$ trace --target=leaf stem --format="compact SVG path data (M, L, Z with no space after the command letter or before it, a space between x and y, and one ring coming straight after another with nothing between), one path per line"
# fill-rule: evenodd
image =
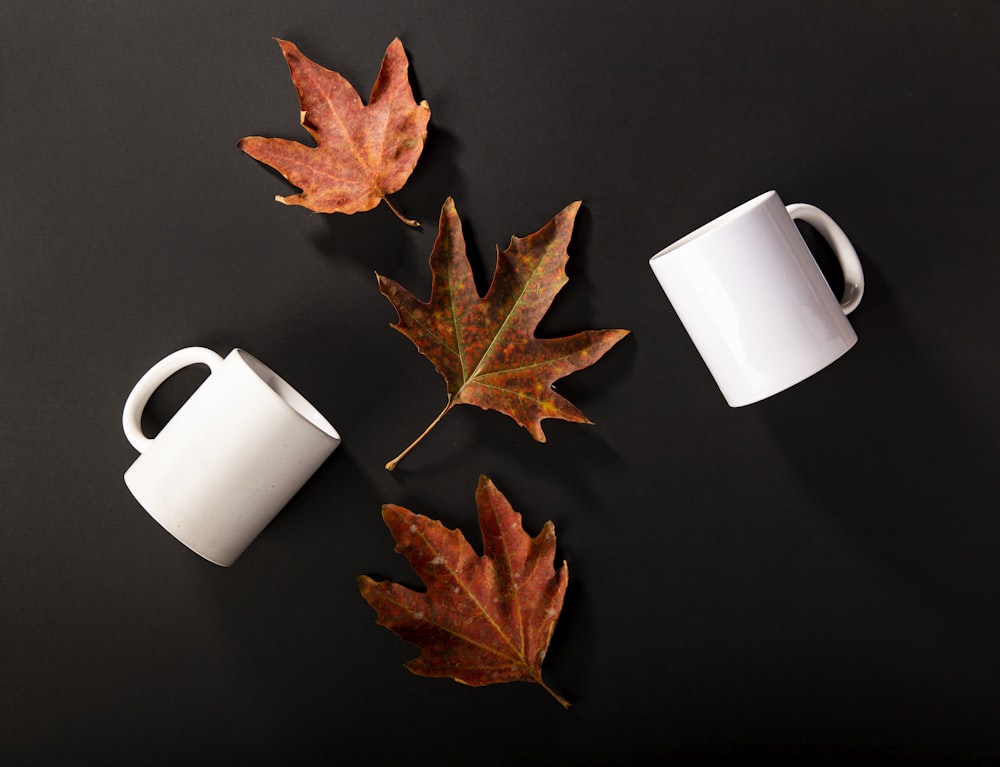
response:
M572 703L551 689L542 679L540 675L537 678L537 683L561 704L565 709L569 709L572 705Z
M437 416L417 438L395 458L386 463L385 468L390 471L393 471L401 460L431 431L446 413L450 410L454 403L450 396L448 402L443 410Z
M387 195L383 195L383 199L391 211L395 214L398 219L407 225L418 229L421 226L419 221L407 218L401 214L393 204Z

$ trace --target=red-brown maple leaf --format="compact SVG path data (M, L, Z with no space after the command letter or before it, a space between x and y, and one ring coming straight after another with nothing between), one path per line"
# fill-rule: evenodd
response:
M591 424L579 409L552 389L553 382L596 362L629 331L625 330L590 330L559 338L536 338L535 328L566 281L565 267L568 257L567 248L580 202L571 203L540 230L524 238L513 236L506 250L497 249L497 264L492 283L485 297L479 296L467 257L461 224L451 197L442 207L438 234L430 256L432 285L430 301L422 302L395 281L378 275L379 289L396 308L399 320L392 326L408 337L446 380L449 398L443 411L415 442L385 466L390 470L456 404L470 404L504 413L528 430L537 441L546 441L540 422L547 417Z
M402 216L392 205L386 196L399 190L408 179L423 149L430 112L427 102L416 103L408 81L408 61L400 40L396 37L387 49L367 107L346 78L311 61L291 42L278 40L300 99L300 122L316 141L315 148L290 140L255 136L243 138L238 145L248 155L272 167L302 191L297 195L275 198L285 204L302 206L317 212L350 214L375 208L383 199L401 220L416 227L418 223Z
M451 678L466 685L477 686L521 680L540 684L567 708L570 704L542 681L541 666L560 613L568 580L568 564L555 569L556 537L552 521L546 522L540 534L532 539L523 529L521 516L485 475L479 481L476 496L484 554L479 557L459 530L450 530L439 522L395 505L384 505L381 513L396 542L395 551L404 555L427 589L422 593L389 581L378 582L366 576L358 577L362 595L378 613L378 623L421 648L421 655L405 664L410 671L421 676Z

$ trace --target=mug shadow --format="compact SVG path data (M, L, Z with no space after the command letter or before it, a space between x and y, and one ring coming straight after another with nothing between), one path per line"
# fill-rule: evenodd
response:
M965 415L950 381L922 354L920 346L909 336L888 287L870 260L865 260L866 296L857 320L860 342L849 354L863 357L856 366L834 365L825 375L829 393L826 406L816 407L817 387L795 387L759 404L761 416L788 463L807 481L829 516L896 573L909 589L915 587L933 601L937 610L991 641L1000 638L1000 620L993 606L1000 593L995 541L1000 537L1000 516L994 511L1000 487L990 455L992 438Z
M330 710L316 710L313 701L325 697L320 688L356 690L363 685L364 670L344 659L362 656L376 630L375 615L360 594L356 580L378 556L357 542L384 539L384 549L391 551L392 543L378 512L383 501L347 445L340 446L233 566L223 573L219 568L203 568L203 590L212 603L231 663L239 667L241 680L260 700L277 702L269 713L282 730L320 743L323 739L310 734L328 731Z

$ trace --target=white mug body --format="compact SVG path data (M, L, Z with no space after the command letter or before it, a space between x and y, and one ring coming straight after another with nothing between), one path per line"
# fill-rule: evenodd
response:
M858 339L845 315L859 303L863 286L860 264L846 236L822 211L806 205L786 207L774 191L753 199L669 246L650 259L651 268L730 406L738 407L762 400L812 376L847 352ZM793 221L794 208L802 212L795 216L815 224L830 241L844 269L847 288L844 302L838 301Z
M196 347L172 354L147 373L129 396L123 419L126 435L141 454L124 475L128 488L147 512L182 543L206 559L223 566L231 565L339 445L339 435L320 413L280 377L245 351L236 348L224 360L209 350ZM139 419L150 394L171 373L195 361L210 365L210 375L151 440L139 432Z

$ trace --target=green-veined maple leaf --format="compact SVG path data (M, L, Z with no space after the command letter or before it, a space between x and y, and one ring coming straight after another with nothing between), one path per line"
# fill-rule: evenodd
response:
M523 529L521 516L486 476L480 478L476 496L484 554L478 557L462 533L396 505L385 505L381 513L396 543L395 551L404 555L427 589L422 593L389 581L378 582L366 576L358 577L362 595L378 613L377 622L422 649L420 656L404 664L410 671L421 676L450 678L473 687L516 680L538 683L565 706L570 704L542 681L541 666L562 607L568 579L567 563L555 570L556 537L552 521L547 522L539 535L532 539Z
M596 362L629 331L625 330L590 330L559 338L536 338L533 332L566 280L565 267L568 257L567 248L580 202L571 203L540 230L524 238L513 237L505 250L497 249L497 263L492 283L485 296L479 296L467 257L460 221L451 197L443 204L437 237L430 256L432 285L430 301L422 302L395 281L378 275L379 289L398 311L398 322L392 326L410 339L445 379L448 392L447 405L415 442L385 466L391 470L455 404L469 404L505 413L526 429L537 441L546 441L540 422L547 417L590 424L583 412L551 388L555 381Z
M303 206L316 212L349 214L374 208L383 200L402 221L415 227L419 223L401 216L386 196L399 190L408 179L423 149L430 112L427 102L416 103L408 81L408 61L401 42L396 37L387 49L367 107L346 78L311 61L291 42L278 40L299 96L301 123L317 143L315 148L290 140L255 136L243 138L238 145L248 155L272 167L302 191L297 195L275 198L285 204Z

